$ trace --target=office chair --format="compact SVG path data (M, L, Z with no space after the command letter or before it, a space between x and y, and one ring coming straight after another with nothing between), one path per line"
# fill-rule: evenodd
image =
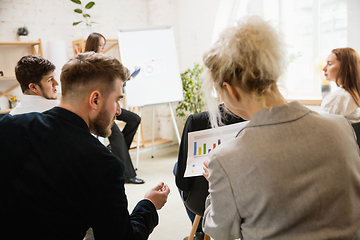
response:
M360 122L356 123L351 123L352 126L355 132L357 140L358 145L360 148Z

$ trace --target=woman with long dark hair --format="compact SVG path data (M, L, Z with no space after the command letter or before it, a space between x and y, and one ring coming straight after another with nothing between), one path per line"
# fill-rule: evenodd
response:
M359 95L360 89L360 55L353 49L348 47L346 48L341 48L333 49L330 55L328 56L326 65L323 69L325 77L328 81L334 81L339 88L334 92L326 96L323 100L321 107L322 113L327 113L341 115L343 116L352 122L360 122L360 99Z

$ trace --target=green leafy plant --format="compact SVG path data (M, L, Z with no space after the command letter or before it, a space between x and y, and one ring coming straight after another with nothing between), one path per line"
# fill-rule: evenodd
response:
M76 4L80 5L81 8L78 8L74 9L74 12L82 15L82 17L84 17L86 25L86 26L90 26L93 25L91 24L96 22L91 22L90 23L91 16L85 12L88 10L92 8L95 4L96 3L92 1L86 4L85 7L82 4L80 0L70 0ZM76 22L73 22L73 26L75 26L79 24L84 21L80 21Z
M183 73L181 75L182 82L183 88L183 94L184 100L179 103L177 109L176 107L177 116L182 117L188 117L188 115L201 112L203 109L205 104L203 95L201 91L201 79L200 77L204 69L201 65L196 62L193 69L188 69Z
M27 36L29 33L28 29L24 26L25 27L22 27L18 28L17 33L18 36Z

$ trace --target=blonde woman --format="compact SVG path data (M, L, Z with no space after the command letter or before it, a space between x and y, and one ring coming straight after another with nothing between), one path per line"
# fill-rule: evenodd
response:
M327 113L341 115L348 119L351 123L360 122L360 99L359 95L360 87L360 56L354 49L347 47L349 48L341 48L333 49L327 60L325 67L323 69L326 80L335 82L339 88L334 92L326 96L323 100L321 107L322 113Z
M207 199L203 222L204 232L215 239L224 240L241 238L242 240L253 239L360 239L360 159L358 149L351 125L343 117L334 115L321 115L296 102L287 103L277 87L277 81L285 67L284 46L275 30L268 23L257 17L250 17L225 30L215 44L204 55L204 62L207 68L207 77L205 81L209 94L214 86L228 109L235 114L250 121L238 134L235 139L218 147L211 156L210 162L205 165L204 176L209 180L209 195ZM217 125L217 107L210 104L213 125Z

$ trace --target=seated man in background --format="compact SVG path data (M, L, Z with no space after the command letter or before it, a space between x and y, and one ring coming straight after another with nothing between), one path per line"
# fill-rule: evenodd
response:
M16 78L20 85L22 91L24 95L22 96L21 101L9 114L13 115L31 112L42 112L50 109L59 104L59 101L55 99L57 99L57 89L58 83L54 77L55 65L48 60L40 56L34 55L29 55L21 58L18 62L15 68L15 72Z
M0 227L1 232L15 239L83 239L88 228L92 227L95 239L146 239L158 223L158 211L166 203L170 188L162 182L146 193L144 199L137 204L131 214L127 210L128 205L124 187L124 164L90 133L105 137L109 136L111 127L116 116L121 113L119 101L122 97L122 85L127 78L125 68L117 59L94 53L86 53L77 55L63 66L61 76L62 96L60 105L42 113L30 113L13 116L9 115L0 115L0 149L2 153L0 174L2 178L0 189L3 195L0 201L0 215L6 220Z

